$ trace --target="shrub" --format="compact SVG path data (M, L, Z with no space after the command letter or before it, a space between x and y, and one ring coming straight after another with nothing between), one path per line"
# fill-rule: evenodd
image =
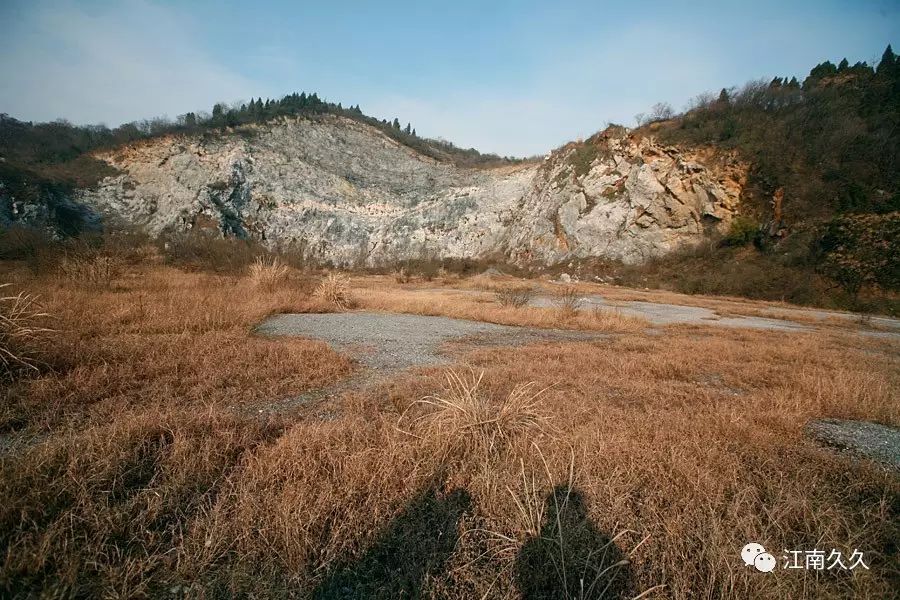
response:
M737 216L731 223L730 230L723 240L723 244L729 246L744 246L756 239L759 234L759 224L747 217L743 216Z
M115 278L120 274L121 266L116 258L93 252L82 255L75 254L64 257L60 263L59 269L65 277L72 281L88 287L109 288Z
M900 221L900 211L882 215L848 215L834 219L826 227L819 244L822 260L820 267L822 273L837 283L855 299L863 285L875 284L889 290L900 288Z
M515 288L511 287L500 290L496 293L496 297L501 306L507 307L520 308L528 305L533 295L533 290L529 287L519 287Z
M253 285L259 288L271 291L275 289L285 281L289 274L289 267L282 262L278 257L257 257L256 261L250 266L249 273L249 278Z
M574 317L581 306L583 301L575 288L566 288L560 296L556 298L555 302L562 318L567 319Z
M230 238L223 238L216 233L192 231L174 236L165 242L163 249L166 263L178 266L221 273L239 274L244 272L260 256L266 254L266 250L255 241Z
M354 303L351 292L350 279L345 275L333 273L322 279L315 292L315 295L340 310L346 310L352 307Z
M3 294L0 298L0 365L3 377L10 377L20 370L37 370L37 347L43 336L52 331L39 325L48 315L41 311L34 296L21 292L15 295ZM2 284L0 289L8 287L9 284Z

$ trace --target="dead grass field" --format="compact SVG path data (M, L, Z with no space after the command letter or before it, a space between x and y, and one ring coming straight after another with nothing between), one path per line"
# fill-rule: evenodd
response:
M832 333L782 333L676 326L648 336L641 320L500 305L448 290L437 300L383 276L355 279L351 299L361 309L436 314L508 324L602 330L618 334L602 341L475 349L461 356L447 385L448 368L412 371L330 401L335 418L323 420L305 408L273 416L256 410L270 401L348 378L354 366L318 341L257 338L251 328L271 313L334 310L315 290L321 278L292 270L276 276L232 277L187 273L161 266L128 268L105 288L51 276L34 277L15 265L4 265L4 279L40 297L51 329L40 354L41 372L4 382L0 430L9 441L0 451L0 596L148 597L485 598L605 597L690 598L888 598L900 585L900 480L895 473L818 447L801 434L807 418L829 416L900 424L900 343ZM869 570L756 572L741 563L740 548L749 541L760 542L780 558L783 549L862 549Z

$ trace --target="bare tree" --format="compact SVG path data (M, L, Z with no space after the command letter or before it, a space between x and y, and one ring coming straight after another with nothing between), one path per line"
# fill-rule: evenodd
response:
M652 106L650 116L650 121L661 121L671 119L674 115L674 111L670 104L663 102L658 102Z

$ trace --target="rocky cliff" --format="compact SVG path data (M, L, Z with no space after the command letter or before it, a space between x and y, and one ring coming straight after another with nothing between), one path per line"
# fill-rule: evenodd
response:
M162 137L95 155L121 172L80 193L79 201L140 226L155 234L194 228L218 228L223 234L254 237L271 244L295 244L314 257L342 264L377 263L424 257L503 257L517 261L557 262L572 257L601 256L633 263L697 241L708 231L726 229L738 205L747 169L731 156L686 154L658 144L651 138L630 136L622 129L609 129L583 142L568 144L539 161L487 169L464 169L420 155L366 124L336 116L281 119L219 135Z

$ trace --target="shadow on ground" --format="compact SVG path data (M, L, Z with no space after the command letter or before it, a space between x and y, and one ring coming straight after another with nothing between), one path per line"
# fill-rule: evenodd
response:
M315 599L425 598L429 579L442 576L459 540L458 522L471 509L472 501L467 491L459 488L442 496L432 486L416 496L359 559L340 564L331 571L313 593ZM632 577L628 561L609 536L603 533L590 521L581 492L559 485L545 500L545 520L539 535L529 538L521 549L515 563L516 584L524 600L541 600L607 598L626 598L633 592Z
M573 598L627 598L632 590L632 578L628 561L610 537L601 532L589 519L583 497L579 491L560 485L545 499L545 520L539 535L527 540L520 552L516 562L516 575L518 586L525 600L543 600Z
M440 576L458 541L458 522L471 506L471 498L466 490L458 489L441 496L431 487L415 497L378 538L367 552L357 560L337 567L313 592L314 599L422 598L424 584L429 577Z

